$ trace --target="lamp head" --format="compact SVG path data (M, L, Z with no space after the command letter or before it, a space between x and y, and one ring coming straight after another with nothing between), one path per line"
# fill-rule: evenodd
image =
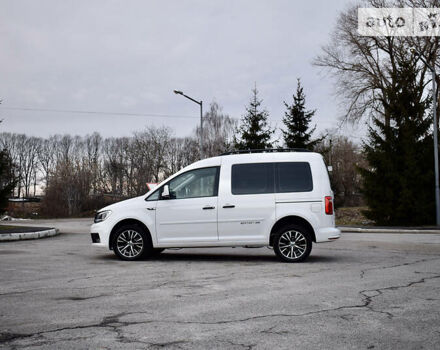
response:
M175 95L176 94L178 94L182 95L183 93L183 92L178 90L174 90Z

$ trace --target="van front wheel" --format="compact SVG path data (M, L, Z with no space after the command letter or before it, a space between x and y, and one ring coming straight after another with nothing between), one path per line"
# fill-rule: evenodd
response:
M152 248L149 238L142 228L137 225L129 225L120 227L114 237L113 249L115 253L120 259L125 260L138 260L143 256L147 256L151 254Z
M277 233L274 240L274 245L273 247L276 254L283 262L299 262L305 260L310 254L312 247L312 240L308 231L301 226L297 225L287 225L280 229Z

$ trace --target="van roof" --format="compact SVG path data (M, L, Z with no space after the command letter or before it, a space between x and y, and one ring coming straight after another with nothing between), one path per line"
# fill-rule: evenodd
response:
M223 153L221 156L225 155L238 154L242 154L261 153L265 153L286 152L313 152L309 150L304 148L271 148L269 149L253 149L239 150L235 150Z
M200 167L218 166L222 163L222 159L226 158L235 160L239 162L252 160L256 162L281 161L292 160L303 161L307 161L318 158L322 160L322 155L318 153L309 151L295 151L284 149L281 150L276 149L272 150L257 150L261 152L249 152L249 150L243 151L235 151L226 153L219 156L203 159L189 165L180 171L180 172Z

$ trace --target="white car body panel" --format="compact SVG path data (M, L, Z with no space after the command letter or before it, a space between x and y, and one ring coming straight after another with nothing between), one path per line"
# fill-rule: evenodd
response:
M228 242L246 242L249 244L267 244L268 240L268 233L274 223L275 217L275 196L273 193L269 194L247 195L233 195L231 189L231 169L232 165L237 164L238 157L225 157L222 163L220 175L220 180L218 202L218 227L219 241ZM242 159L239 164L248 163L253 163L254 161L247 159ZM234 206L233 208L225 208L223 207Z
M207 242L218 242L217 223L217 197L205 197L203 198L191 198L180 200L165 200L157 201L156 212L156 238L159 245L171 246L182 242L192 242L196 243ZM203 210L203 207L209 207L214 209Z

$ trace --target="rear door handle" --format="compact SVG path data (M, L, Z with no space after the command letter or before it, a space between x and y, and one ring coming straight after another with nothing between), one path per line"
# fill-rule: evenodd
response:
M216 208L213 206L206 206L201 209L205 210L209 210L214 209Z
M231 205L227 204L229 205L225 205L222 207L226 209L229 208L235 208L235 205Z

